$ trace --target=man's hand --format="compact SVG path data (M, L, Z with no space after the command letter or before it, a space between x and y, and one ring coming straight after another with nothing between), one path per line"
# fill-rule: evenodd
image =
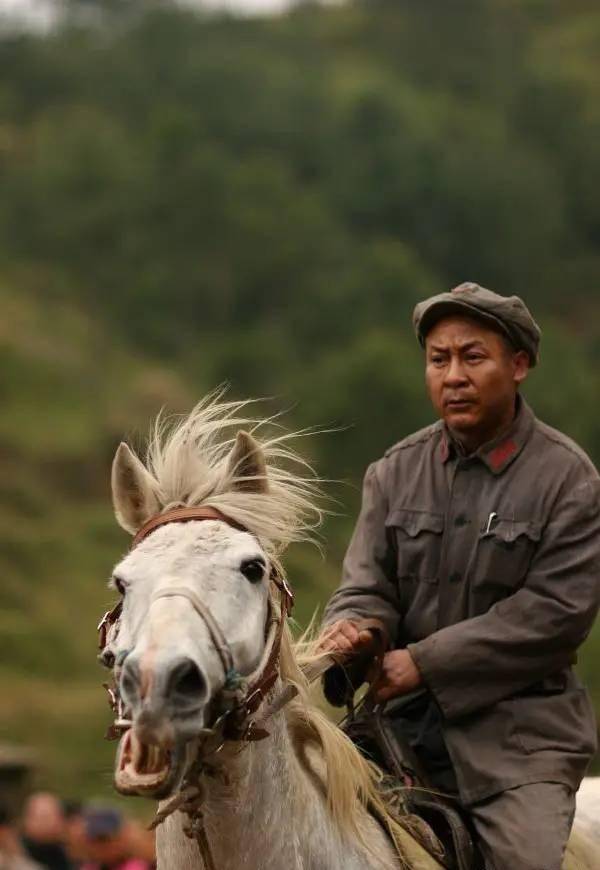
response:
M326 627L319 641L319 648L324 651L344 656L376 654L377 649L377 642L373 632L369 629L362 630L353 622L349 620L339 620Z
M371 677L376 680L373 686L373 692L376 702L381 703L396 697L408 694L420 687L423 682L421 674L407 650L393 650L384 655L379 674L372 671Z

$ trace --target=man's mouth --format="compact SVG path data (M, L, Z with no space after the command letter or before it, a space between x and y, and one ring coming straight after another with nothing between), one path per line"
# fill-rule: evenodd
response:
M473 405L474 403L473 399L457 398L447 399L445 404L447 408L454 410L465 410Z

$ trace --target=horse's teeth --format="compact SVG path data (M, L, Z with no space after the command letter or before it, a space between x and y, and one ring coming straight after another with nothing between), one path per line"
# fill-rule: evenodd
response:
M167 757L159 745L155 744L146 744L132 731L128 743L127 761L132 767L137 774L142 775L159 774L167 764Z
M133 752L132 755L133 765L136 770L140 771L141 769L144 754L143 750L143 746L141 742L134 733L132 736L132 748Z

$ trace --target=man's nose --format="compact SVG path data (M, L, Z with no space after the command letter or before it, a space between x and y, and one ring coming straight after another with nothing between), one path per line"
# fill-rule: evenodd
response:
M142 657L131 653L123 664L120 681L121 693L126 703L134 712L143 707L168 707L170 712L183 714L189 713L205 704L207 699L207 681L199 666L190 658L183 656L172 657L168 659L158 660L148 655Z
M446 385L454 387L463 384L468 380L462 362L457 357L452 357L445 373L444 381Z

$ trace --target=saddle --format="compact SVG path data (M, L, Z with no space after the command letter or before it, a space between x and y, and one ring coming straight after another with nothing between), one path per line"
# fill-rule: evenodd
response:
M462 814L455 800L428 786L427 778L413 751L394 726L388 707L375 706L367 698L356 712L351 708L342 729L366 758L379 766L385 772L380 787L381 795L392 815L398 818L426 851L448 870L482 870L483 865L467 820ZM393 702L395 711L410 698Z

